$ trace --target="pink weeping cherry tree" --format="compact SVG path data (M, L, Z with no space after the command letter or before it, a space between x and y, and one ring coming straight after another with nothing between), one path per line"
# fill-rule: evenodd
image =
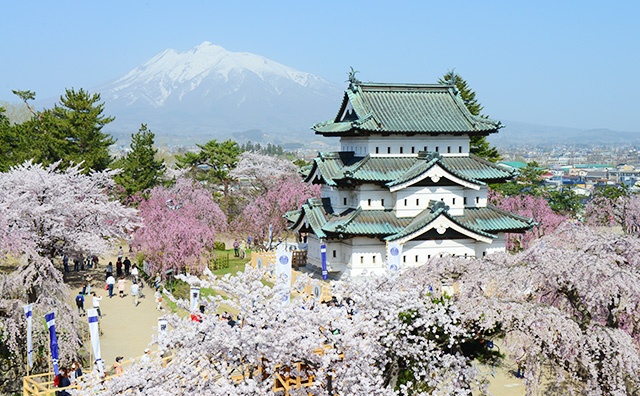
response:
M286 231L286 221L283 216L286 212L300 208L307 199L320 196L320 186L316 185L309 185L300 181L299 177L295 175L281 181L277 184L269 189L265 195L261 195L252 199L240 215L236 218L232 224L232 228L238 234L249 235L255 238L257 242L266 240L268 238L269 226L272 225L272 236L276 238Z
M172 269L179 270L186 269L195 273L201 273L214 256L214 243L217 235L226 231L228 218L214 201L213 196L198 183L182 177L170 188L159 186L149 191L148 198L139 198L138 207L143 225L133 233L133 243L141 249L150 265L152 273L162 272Z
M80 341L77 331L79 317L68 303L70 290L63 282L62 272L54 266L54 257L64 252L68 254L102 254L110 250L112 238L123 238L137 223L137 211L110 199L108 194L114 186L113 171L83 173L79 165L72 166L64 170L58 169L58 163L47 166L27 162L0 174L0 246L3 254L2 280L0 284L0 332L5 348L0 359L8 360L10 368L24 375L25 360L26 326L22 305L33 304L35 365L36 371L46 368L48 356L42 351L47 351L48 334L43 319L46 313L55 312L57 329L59 333L59 347L61 364L77 357Z
M545 235L553 233L562 222L567 221L567 218L553 211L549 205L547 200L542 196L524 195L504 196L497 192L489 189L488 196L488 201L499 208L518 215L529 218L533 218L537 224L531 230L527 231L523 234L507 234L507 249L511 251L516 251L525 249L535 240Z

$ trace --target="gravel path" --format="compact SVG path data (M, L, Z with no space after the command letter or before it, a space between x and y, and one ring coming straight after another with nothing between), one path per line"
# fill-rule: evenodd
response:
M157 349L157 345L149 345L152 340L152 335L157 333L157 320L168 311L157 311L154 296L154 289L145 282L143 292L146 297L141 299L138 306L133 306L133 298L130 294L131 277L127 278L124 298L117 297L117 284L112 298L108 298L108 291L104 290L106 264L110 261L114 262L113 269L115 274L115 262L118 256L115 251L113 256L100 260L99 268L75 272L71 263L71 272L65 274L65 281L71 288L72 297L70 302L75 308L75 297L81 288L81 284L84 274L90 272L94 277L91 290L102 296L100 306L102 315L101 326L102 335L100 339L102 357L106 368L114 364L116 356L123 356L125 360L142 355L147 347L153 350ZM85 309L92 308L92 298L89 294L85 299ZM81 319L86 320L86 316Z

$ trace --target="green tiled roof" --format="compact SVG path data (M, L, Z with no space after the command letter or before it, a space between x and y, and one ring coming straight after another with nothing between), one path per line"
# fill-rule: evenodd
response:
M444 166L466 176L467 178L481 181L490 182L511 178L514 174L512 171L499 166L494 163L481 158L470 153L469 156L446 156L442 157L441 162Z
M485 135L496 132L502 125L497 121L486 119L472 115L465 106L460 96L453 86L433 84L393 84L357 83L347 89L337 117L333 120L317 124L312 127L318 134L329 136L365 135L373 133L401 133L458 134ZM339 120L349 102L355 112L344 120Z
M498 208L489 204L487 207L473 208L465 208L464 215L460 218L460 222L470 227L490 232L511 231L524 231L529 229L536 224L533 219L528 218L516 215Z
M377 210L349 209L340 214L334 213L328 198L321 199L309 199L300 210L289 212L284 216L292 223L289 228L295 228L302 220L306 216L310 226L316 235L320 238L342 235L360 236L365 235L374 236L388 240L395 240L411 234L426 226L441 215L445 216L453 222L473 232L487 237L494 238L497 232L519 232L529 229L535 224L533 220L512 214L491 206L484 208L465 208L463 216L451 216L448 211L448 207L441 205L439 201L412 218L398 218L392 210Z
M443 169L460 178L476 184L482 184L486 182L501 181L512 177L512 172L474 155L455 157L448 157L440 156L436 153L428 153L418 156L377 156L355 157L353 152L335 152L333 153L322 153L314 160L313 169L307 173L306 181L308 182L317 169L325 183L332 186L366 182L386 183L389 187L403 183L419 176L436 164L440 165Z
M332 218L323 226L323 231L330 233L339 233L353 235L382 235L395 233L403 229L408 222L407 220L403 220L396 217L392 210L364 210L360 209L348 211L340 216Z

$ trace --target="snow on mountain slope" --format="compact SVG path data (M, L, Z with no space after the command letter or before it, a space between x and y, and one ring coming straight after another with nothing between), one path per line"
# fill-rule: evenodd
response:
M340 104L343 87L311 74L299 71L258 55L244 52L232 52L207 41L187 51L181 53L173 49L167 49L115 81L92 90L100 93L106 104L106 110L117 118L109 129L134 131L141 122L148 123L156 133L195 135L209 134L216 135L226 134L249 129L261 129L267 132L283 132L297 135L316 122L332 118Z

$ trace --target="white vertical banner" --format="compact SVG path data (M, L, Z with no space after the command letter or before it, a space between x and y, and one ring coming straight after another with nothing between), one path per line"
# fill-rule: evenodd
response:
M159 318L158 321L158 339L159 349L164 349L165 347L168 328L167 330L168 323L167 320L163 318Z
M387 246L387 262L389 270L394 271L398 271L400 267L403 247L403 245L399 244L389 243Z
M285 284L285 289L280 294L281 301L284 303L288 303L290 300L290 292L292 280L292 254L293 253L281 250L276 252L276 283L281 283Z
M30 369L33 368L33 360L32 337L32 308L33 308L32 304L22 306L27 319L27 348L28 366Z
M100 333L99 326L99 320L98 316L97 309L88 309L87 312L88 321L91 344L97 368L100 373L104 373L104 365L101 357L100 342L99 337Z
M196 287L191 287L190 292L190 310L192 313L196 311L198 311L199 306L200 288Z

